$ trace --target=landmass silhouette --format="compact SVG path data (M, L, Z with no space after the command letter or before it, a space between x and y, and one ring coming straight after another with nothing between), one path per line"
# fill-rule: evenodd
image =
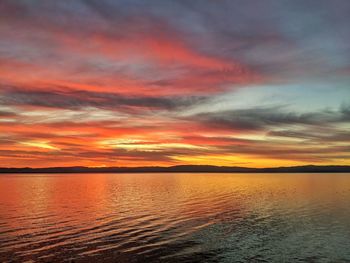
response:
M134 167L86 167L82 166L66 167L28 168L30 167L19 168L5 168L7 167L0 168L0 173L178 173L182 172L191 173L198 173L202 172L209 173L331 173L344 173L350 172L350 165L327 165L321 166L313 165L282 167L258 168L253 168L233 166L224 166L202 165L177 165L175 166L164 167L158 166Z

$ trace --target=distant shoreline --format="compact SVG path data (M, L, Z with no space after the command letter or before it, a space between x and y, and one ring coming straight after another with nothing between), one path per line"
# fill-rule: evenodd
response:
M341 165L323 166L310 165L302 166L283 167L263 168L255 168L239 167L221 166L199 165L177 165L179 166L161 167L154 167L150 166L146 167L59 167L37 168L0 168L0 173L77 173L180 173L184 172L189 173L346 173L350 172L350 166L339 166Z

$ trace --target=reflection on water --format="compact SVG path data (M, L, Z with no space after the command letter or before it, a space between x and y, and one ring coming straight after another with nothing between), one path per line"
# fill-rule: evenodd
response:
M94 260L104 262L350 262L350 174L48 174L19 174L17 175L0 175L0 262L23 262L32 260L36 262L68 261L83 262Z

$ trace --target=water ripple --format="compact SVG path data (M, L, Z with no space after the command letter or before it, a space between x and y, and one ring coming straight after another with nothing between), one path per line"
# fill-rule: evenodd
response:
M3 176L0 180L0 262L59 262L66 261L85 262L94 260L103 262L350 262L350 175L346 174L299 175L257 174L163 174L85 174L87 175L41 176L37 175ZM1 191L2 186L11 187L12 191Z

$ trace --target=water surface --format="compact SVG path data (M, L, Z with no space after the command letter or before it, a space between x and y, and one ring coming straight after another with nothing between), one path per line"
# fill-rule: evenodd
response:
M350 262L350 174L163 174L0 174L0 262L60 262L64 261L85 262L93 261L98 262Z

